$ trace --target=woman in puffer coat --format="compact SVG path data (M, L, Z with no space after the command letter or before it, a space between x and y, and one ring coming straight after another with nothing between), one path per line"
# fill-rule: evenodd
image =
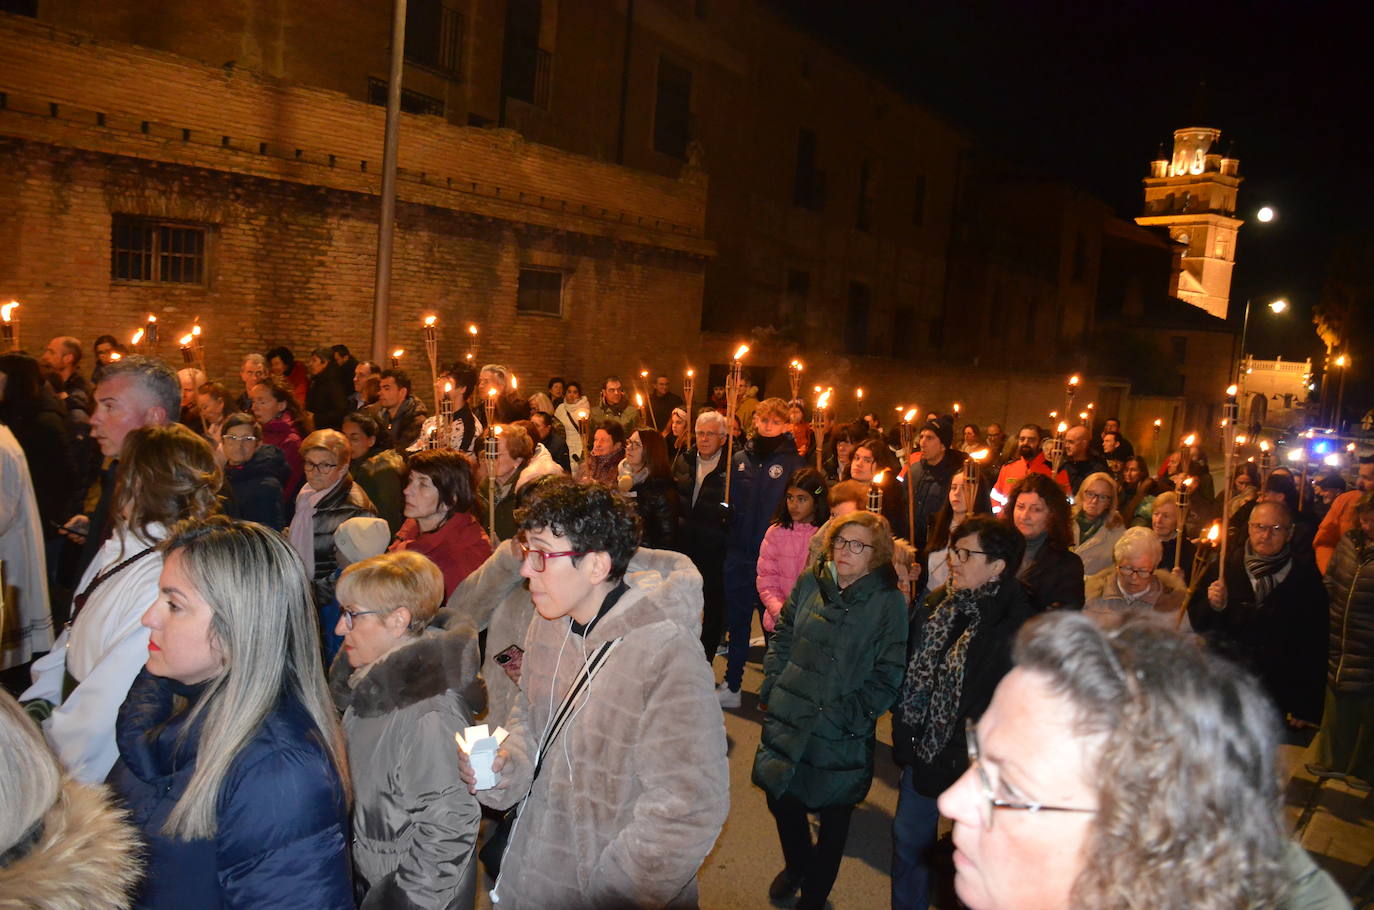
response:
M772 523L765 534L759 552L756 584L764 610L761 622L766 633L773 633L787 598L800 577L808 560L810 544L819 527L829 519L828 490L824 476L812 467L795 470L789 479L785 495L775 511Z
M1323 579L1330 597L1330 627L1327 686L1323 719L1316 746L1317 762L1306 767L1320 777L1348 780L1361 790L1374 782L1374 497L1365 494L1355 505L1357 526L1342 537Z
M825 534L825 559L800 579L784 607L764 662L765 678L758 696L765 713L761 742L754 761L752 780L765 791L778 831L786 864L768 889L771 901L787 900L800 890L799 909L816 910L824 906L840 866L852 811L865 798L873 777L876 721L896 700L902 677L907 638L907 605L891 565L893 543L889 523L877 514L861 510L831 521ZM812 844L809 817L813 811L821 816L818 840Z
M317 605L329 604L334 598L334 577L337 567L333 536L339 525L350 518L376 515L375 508L361 487L349 475L350 451L347 439L337 430L326 429L313 432L301 443L300 450L306 481L296 499L295 512L287 532L288 539L304 563L314 586Z
M451 749L455 732L462 732L485 706L475 629L448 611L437 612L443 596L444 576L433 562L416 552L401 551L380 555L347 567L336 586L344 607L335 631L344 637L342 656L331 669L331 691L342 714L354 784L353 858L359 886L367 890L361 908L471 908L475 897L476 881L474 854L481 813L477 802L455 774Z

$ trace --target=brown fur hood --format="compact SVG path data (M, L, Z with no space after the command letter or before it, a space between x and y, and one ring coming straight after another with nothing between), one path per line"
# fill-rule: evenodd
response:
M475 716L486 709L486 688L481 678L477 634L473 627L454 610L441 609L420 638L397 648L376 661L353 684L349 682L355 674L341 649L330 670L330 688L337 707L342 713L351 707L357 716L372 717L390 713L451 690L465 701Z
M128 823L124 812L114 807L105 786L89 786L66 780L56 803L44 817L44 829L36 845L25 855L0 869L0 910L117 910L130 906L132 892L141 875L140 844L133 826Z
M1114 565L1085 578L1085 600L1100 598L1122 599L1115 592L1115 587L1112 583L1118 570ZM1153 575L1161 582L1162 587L1161 598L1172 598L1180 596L1186 591L1186 585L1167 569L1157 569Z

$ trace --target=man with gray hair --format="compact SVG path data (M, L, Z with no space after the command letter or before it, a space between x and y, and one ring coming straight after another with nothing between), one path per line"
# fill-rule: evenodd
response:
M703 612L701 638L708 662L713 660L722 635L724 624L724 568L728 511L723 503L726 465L724 450L728 427L725 416L716 411L705 411L698 417L695 426L695 444L673 462L673 470L682 504L679 538L682 549L700 572L703 580Z
M91 409L91 386L80 373L79 366L83 351L79 340L71 336L60 336L52 339L39 357L39 362L47 380L58 396L65 402L69 412L76 410L83 412L88 422Z
M121 449L127 435L141 426L163 426L176 421L180 415L181 387L177 374L162 361L138 355L131 355L106 366L95 392L95 410L91 419L92 433L108 463L100 475L101 492L97 506L91 514L77 514L67 521L63 529L69 537L84 546L75 573L79 578L100 548L108 531L110 518L109 509Z
M250 353L245 357L240 370L240 376L244 390L236 402L236 410L245 413L252 413L251 393L253 388L269 376L269 367L266 359L263 355L256 353Z

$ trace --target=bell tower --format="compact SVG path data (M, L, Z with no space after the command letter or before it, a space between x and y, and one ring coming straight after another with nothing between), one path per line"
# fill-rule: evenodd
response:
M1163 146L1151 165L1149 175L1144 180L1144 213L1134 220L1142 226L1167 228L1170 237L1180 245L1181 257L1177 296L1217 317L1226 319L1238 231L1244 220L1235 217L1237 190L1243 178L1238 175L1239 160L1219 152L1220 130L1207 127L1187 127L1175 131L1172 157L1166 156Z

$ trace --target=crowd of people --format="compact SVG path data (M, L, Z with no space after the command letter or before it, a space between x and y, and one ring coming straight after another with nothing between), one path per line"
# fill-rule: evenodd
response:
M851 817L874 781L878 720L891 711L900 792L892 827L891 906L931 907L952 850L954 889L968 907L1349 907L1334 884L1282 831L1277 744L1316 729L1313 775L1368 791L1374 768L1374 457L1360 461L1354 490L1333 471L1304 488L1291 472L1245 456L1215 497L1204 447L1183 447L1154 472L1112 419L1051 436L1034 423L1010 434L933 412L906 433L874 416L813 426L804 403L715 388L705 401L685 401L658 375L637 406L617 375L592 390L561 376L524 395L506 365L445 365L433 389L336 346L316 348L302 364L286 346L245 356L236 379L171 367L100 337L88 381L81 341L59 336L40 355L0 354L0 557L4 586L0 752L0 907L471 907L483 879L495 905L537 908L697 906L697 873L728 819L731 794L723 711L751 712L762 724L751 776L775 821L782 867L756 898L803 909L826 906L843 860ZM481 760L454 737L480 723L501 742ZM763 638L758 692L743 690L756 627ZM1206 530L1223 514L1232 532L1224 566ZM89 852L72 875L58 857Z

